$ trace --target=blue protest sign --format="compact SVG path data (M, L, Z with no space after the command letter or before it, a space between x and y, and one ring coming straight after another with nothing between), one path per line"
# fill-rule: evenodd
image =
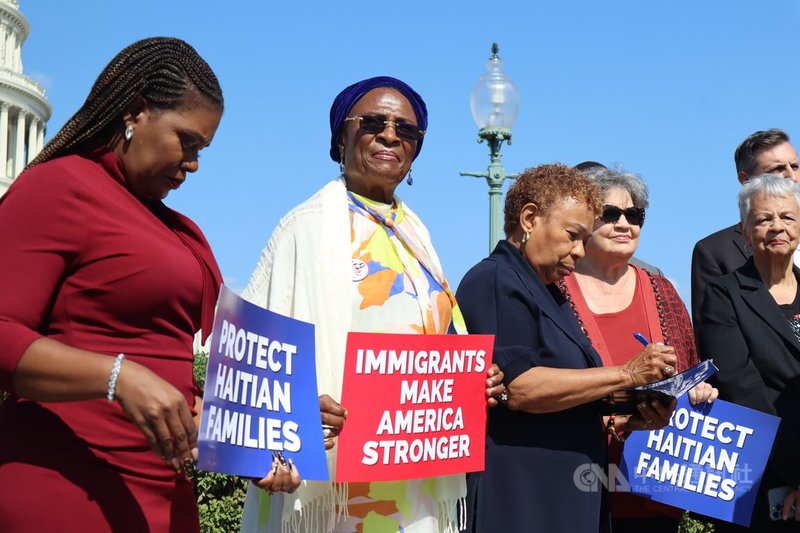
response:
M755 499L780 420L774 416L720 400L710 404L690 405L687 396L682 396L668 426L660 430L635 432L625 443L620 472L629 483L631 491L643 497L745 526L749 525Z
M328 474L324 449L316 380L313 325L276 314L247 302L223 286L217 306L211 338L200 430L198 466L204 470L260 478L265 476L272 463L272 451L280 451L297 466L304 480L328 480Z

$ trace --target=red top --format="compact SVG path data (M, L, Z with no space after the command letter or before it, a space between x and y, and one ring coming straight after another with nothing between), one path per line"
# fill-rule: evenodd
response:
M618 312L602 314L593 313L594 319L602 333L614 365L622 365L642 351L645 347L633 337L632 332L640 332L650 339L654 338L656 332L651 330L646 319L644 299L641 286L637 281L634 297L628 307ZM614 492L610 498L612 515L616 518L644 518L663 514L678 519L682 516L682 511L674 507L665 505L624 492ZM620 465L623 448L622 444L612 439L609 444L609 463L616 465Z
M646 319L644 300L640 285L637 281L634 296L629 306L622 310L617 312L601 314L592 313L607 346L609 355L613 365L617 366L625 363L642 351L644 347L631 333L640 332L649 339L653 338L653 333L650 329Z
M0 388L11 391L16 366L28 346L42 335L74 347L116 356L119 352L152 370L183 393L191 408L197 391L192 377L193 337L198 328L210 333L221 276L208 244L194 222L158 202L143 202L128 191L118 158L103 149L85 156L67 156L33 167L18 178L0 202ZM49 526L64 531L192 531L198 528L190 482L174 473L151 450L139 428L130 423L118 404L100 400L53 403L32 402L12 396L0 409L0 531L47 531Z
M675 348L678 361L677 370L682 372L698 362L690 320L684 305L671 283L666 278L652 275L633 267L636 274L636 288L631 302L628 307L616 313L596 314L590 310L574 275L566 277L561 287L575 305L575 309L586 326L587 334L600 353L606 365L622 365L645 348L632 336L633 332L640 332L652 342L662 340ZM680 509L624 492L613 492L609 501L613 518L643 518L664 515L679 519L683 513ZM610 440L609 447L609 463L619 465L623 449L620 443ZM663 331L652 328L655 322Z

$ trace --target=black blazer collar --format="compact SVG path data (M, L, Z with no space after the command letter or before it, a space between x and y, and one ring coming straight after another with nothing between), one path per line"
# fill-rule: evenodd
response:
M517 274L522 284L534 299L544 313L548 315L559 328L574 342L580 346L590 366L601 367L602 363L598 354L591 346L588 338L581 330L577 320L574 315L569 309L565 298L555 284L545 285L536 272L521 252L506 240L500 240L488 259L507 263Z
M774 330L800 355L800 345L784 315L762 280L751 256L743 266L736 270L734 274L742 291L742 297L746 304ZM793 271L796 278L800 280L800 270L797 266L793 266Z

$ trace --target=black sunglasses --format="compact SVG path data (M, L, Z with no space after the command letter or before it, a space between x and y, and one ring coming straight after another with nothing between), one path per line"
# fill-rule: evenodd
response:
M622 215L624 215L628 223L642 227L645 219L645 208L631 207L624 209L622 209L616 206L607 204L603 206L602 214L600 215L600 219L605 223L616 223Z
M406 141L416 141L422 138L426 131L420 129L417 125L402 120L398 121L387 119L385 115L360 115L346 118L344 122L351 121L359 121L361 130L366 133L371 134L376 134L384 131L388 125L392 125L396 132L397 136Z

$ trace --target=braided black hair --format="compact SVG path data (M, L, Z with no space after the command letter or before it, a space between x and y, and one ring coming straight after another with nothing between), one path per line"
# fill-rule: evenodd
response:
M29 165L31 166L84 149L99 146L108 141L111 131L118 126L115 122L137 97L142 97L150 108L164 110L176 109L193 104L190 92L198 94L223 110L223 96L217 77L209 66L189 44L180 39L169 37L153 37L134 42L115 56L98 77L82 107L72 116Z

